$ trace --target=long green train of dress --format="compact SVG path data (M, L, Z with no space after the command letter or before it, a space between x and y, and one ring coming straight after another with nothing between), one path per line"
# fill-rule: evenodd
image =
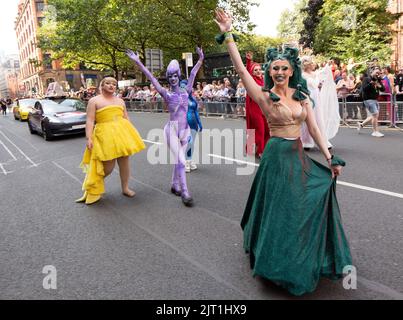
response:
M300 295L314 291L321 276L339 280L343 275L343 268L348 265L352 265L352 261L349 246L342 226L340 212L336 196L336 179L332 179L330 169L310 158L304 152L300 139L292 140L276 137L272 137L266 147L253 183L241 223L241 227L244 231L244 248L250 255L250 262L253 272L253 276L259 275L276 283L285 288L293 295ZM345 164L342 160L335 157L334 164Z

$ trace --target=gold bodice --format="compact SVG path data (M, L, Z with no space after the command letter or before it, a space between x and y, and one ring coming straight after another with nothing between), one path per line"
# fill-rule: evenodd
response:
M309 102L308 98L307 100L300 101L301 107L299 114L293 114L292 110L287 106L279 101L280 102L273 102L272 105L271 112L267 116L268 125L270 129L271 136L286 138L296 138L300 137L301 127L302 123L306 120L307 114L306 106Z

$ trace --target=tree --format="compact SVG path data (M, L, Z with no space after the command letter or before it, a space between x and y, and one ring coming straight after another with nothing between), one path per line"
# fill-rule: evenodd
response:
M362 0L351 0L347 2L336 0L326 0L320 12L322 18L316 29L313 48L315 53L320 53L329 57L337 57L345 61L352 57L358 62L364 62L369 60L374 57L378 57L381 62L386 63L390 63L392 34L391 25L400 16L387 11L388 0L374 0L370 1Z
M142 58L146 48L158 48L164 50L164 56L165 62L173 58L179 59L182 52L194 52L196 45L202 46L206 52L217 49L214 37L217 32L217 27L213 19L214 11L218 4L222 6L231 6L237 30L250 30L254 27L249 22L249 12L247 8L255 4L249 0L207 0L203 1L183 0L79 0L48 0L49 7L55 9L56 14L53 19L46 20L40 32L39 47L52 52L54 58L63 58L64 66L72 66L81 61L90 67L114 70L115 77L119 77L120 71L133 67L124 52L127 47L139 51Z
M254 60L261 62L265 61L265 55L267 48L272 47L278 47L283 43L283 39L255 35L250 33L248 34L241 35L238 47L241 52L252 51L254 55Z
M298 42L300 38L302 31L304 27L303 23L306 13L302 10L307 6L308 0L299 0L294 6L293 10L286 9L281 14L279 23L277 29L279 37L284 39L290 42Z
M53 59L63 58L63 64L65 68L73 67L81 62L85 63L88 67L103 70L113 70L115 77L119 79L120 75L119 72L123 66L129 64L120 45L125 39L125 34L116 32L114 18L119 20L121 12L116 12L116 7L117 1L103 0L49 0L48 3L50 10L47 12L46 19L39 33L39 45L42 49L51 51Z
M309 0L306 8L301 11L307 14L306 15L303 21L303 25L304 27L301 32L300 37L299 43L303 45L303 48L312 48L315 36L315 31L317 26L322 18L320 12L324 4L324 0Z

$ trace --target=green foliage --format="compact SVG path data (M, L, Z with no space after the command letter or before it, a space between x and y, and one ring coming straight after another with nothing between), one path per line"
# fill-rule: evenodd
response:
M258 62L265 62L265 55L267 48L274 47L279 47L283 43L283 39L260 36L252 34L242 34L238 46L240 51L243 52L251 51L254 55L254 60Z
M300 37L302 31L304 27L303 21L308 14L302 10L307 7L308 0L300 0L295 3L293 10L286 9L282 13L280 17L280 21L277 28L278 33L279 37L284 39L289 42L299 42Z
M56 11L50 10L40 32L39 45L42 49L52 51L52 58L63 58L64 67L72 67L83 61L87 67L112 70L118 78L120 72L133 68L133 63L126 57L124 52L127 47L139 52L143 57L146 48L158 48L163 50L165 63L172 59L180 59L182 52L194 52L196 46L202 46L206 53L218 50L214 37L218 29L213 19L214 11L218 4L223 7L229 6L234 17L236 30L247 31L252 29L253 25L249 23L249 7L255 3L249 0L207 0L203 1L185 0L69 0L48 0L48 4ZM58 13L52 16L52 12Z
M312 48L314 40L316 28L322 18L320 12L324 4L324 0L309 0L306 8L301 11L306 14L305 19L304 17L303 24L304 28L302 30L300 34L301 36L299 42L305 48Z
M321 11L322 18L315 31L314 50L315 53L320 53L329 57L336 57L346 61L350 58L355 58L355 61L360 62L368 61L373 57L378 57L381 63L389 63L392 51L390 46L392 39L391 25L399 17L387 11L388 0L351 0L347 1L335 0L325 0L323 7Z

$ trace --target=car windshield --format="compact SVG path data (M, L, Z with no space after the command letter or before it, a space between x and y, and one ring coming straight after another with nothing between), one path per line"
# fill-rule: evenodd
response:
M26 107L33 107L35 103L38 100L30 99L25 99L23 100L19 100L19 106L23 108Z
M85 110L85 103L79 100L73 99L66 99L60 103L61 105L73 107L79 110Z
M76 111L76 108L73 106L71 106L59 104L53 101L49 100L50 101L42 101L40 102L42 106L44 113L54 113L69 112Z

